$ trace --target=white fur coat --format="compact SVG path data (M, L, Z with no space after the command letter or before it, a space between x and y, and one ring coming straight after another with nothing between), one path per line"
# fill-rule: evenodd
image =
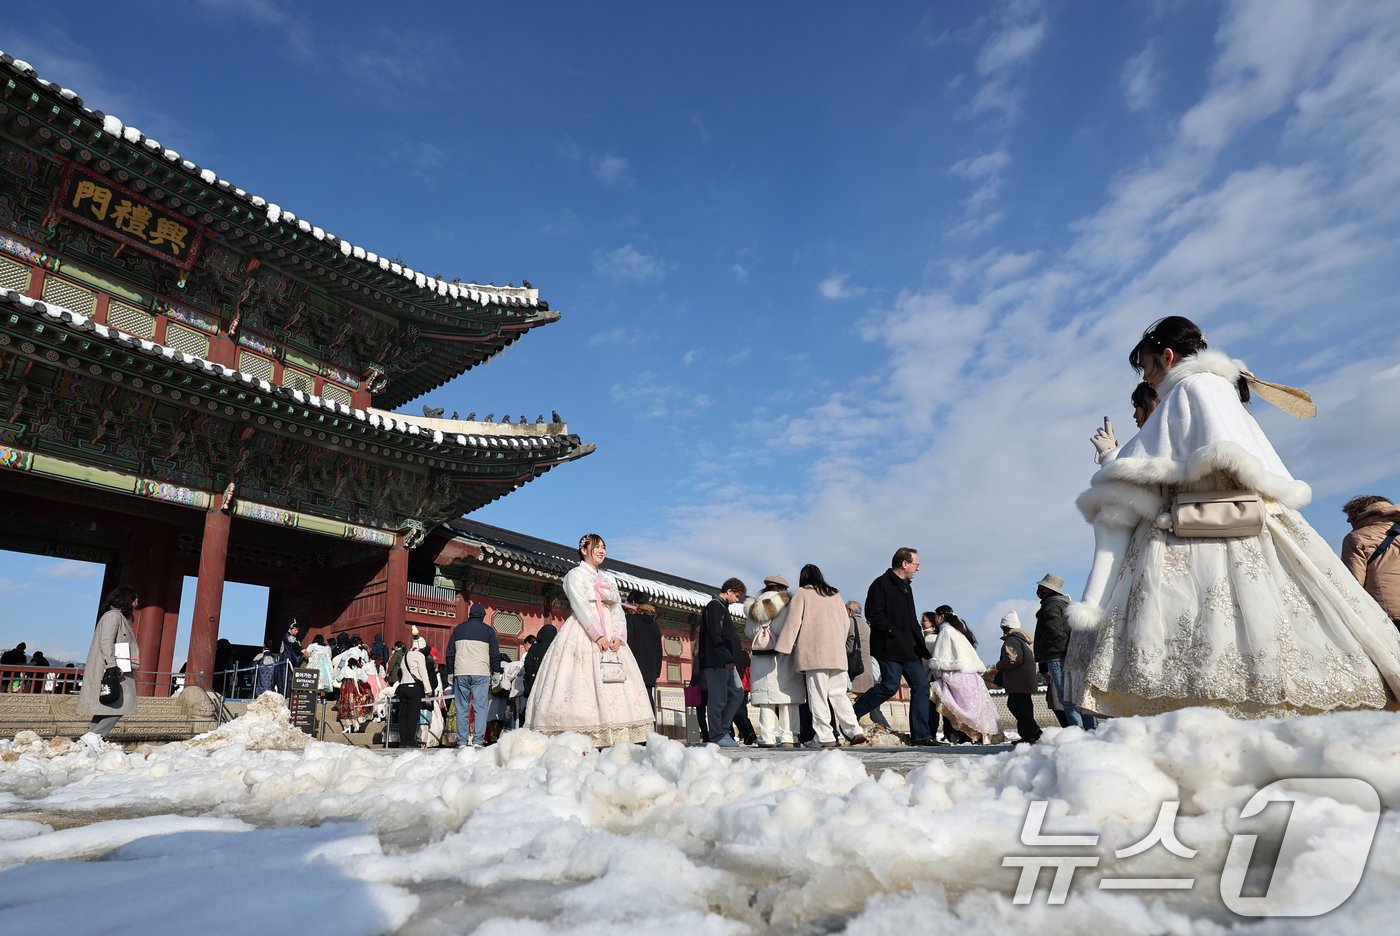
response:
M1297 510L1312 499L1309 486L1293 478L1250 413L1239 400L1235 383L1245 368L1243 362L1231 359L1221 351L1207 350L1186 358L1170 370L1157 390L1162 401L1138 433L1093 476L1090 488L1078 498L1077 505L1089 522L1131 529L1144 519L1154 519L1166 506L1162 485L1191 483L1219 471L1228 472L1245 488Z

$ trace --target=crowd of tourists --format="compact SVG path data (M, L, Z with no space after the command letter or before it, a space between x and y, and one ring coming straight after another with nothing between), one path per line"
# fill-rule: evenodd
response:
M1034 743L1041 735L1031 700L1042 684L1059 725L1093 730L1098 718L1151 714L1201 704L1249 717L1388 707L1400 696L1400 507L1379 494L1354 497L1342 507L1352 528L1337 555L1298 512L1312 498L1308 485L1292 477L1246 406L1254 394L1303 418L1316 413L1306 392L1260 380L1241 362L1210 348L1196 324L1175 315L1149 327L1128 357L1143 380L1130 395L1137 435L1120 445L1107 418L1092 439L1099 468L1076 504L1094 530L1094 559L1080 599L1072 602L1061 576L1046 574L1035 586L1040 603L1032 633L1013 611L1004 616L996 664L984 666L973 632L948 604L918 615L910 585L921 567L916 549L902 546L866 591L864 605L845 600L814 563L801 567L795 590L782 575L769 575L753 598L739 578L727 579L700 614L687 704L695 706L703 739L723 747L832 747L867 743L867 730L891 728L881 706L908 689L908 744L1001 742L1008 735L987 686L1003 688L1019 742ZM644 595L621 596L616 580L602 569L607 545L592 532L578 542L579 562L562 580L570 616L526 638L523 659L509 660L478 603L450 635L444 661L416 630L409 646L339 634L333 644L318 634L305 648L294 620L277 650L260 654L257 690L286 690L289 670L304 665L316 670L319 691L336 699L341 727L349 733L396 706L400 746L437 745L454 730L457 746L480 746L517 724L547 734L578 732L600 746L641 741L653 727L662 649L654 604ZM85 668L78 711L92 720L87 739L102 739L137 703L133 678L140 661L132 623L139 602L135 589L121 585L104 600ZM0 657L0 666L43 666L48 662L21 643ZM6 692L25 685L2 670ZM746 650L733 621L741 611Z

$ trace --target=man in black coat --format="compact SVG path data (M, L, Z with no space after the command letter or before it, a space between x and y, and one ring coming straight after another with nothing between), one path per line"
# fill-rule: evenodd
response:
M656 619L656 611L653 600L644 593L631 596L633 602L624 605L628 645L639 667L649 700L655 713L655 686L661 671L663 660L660 628Z
M1070 633L1066 615L1071 600L1064 590L1064 579L1049 572L1037 583L1036 593L1041 603L1036 615L1033 650L1040 672L1045 674L1051 689L1063 708L1055 713L1062 727L1073 725L1088 730L1096 729L1096 718L1090 713L1079 711L1067 693L1064 665Z
M717 597L711 600L702 611L699 641L702 645L703 669L707 690L707 720L710 741L724 748L735 748L740 746L732 735L732 724L743 699L743 687L736 672L739 650L739 642L733 630L729 606L742 602L747 593L745 584L737 578L729 578L723 585Z
M874 710L897 693L901 677L910 689L909 717L911 740L916 745L932 746L940 744L933 736L930 715L929 679L922 661L930 657L915 608L911 583L920 568L917 550L902 546L894 554L890 567L872 583L867 594L865 610L870 629L870 654L879 664L880 680L855 702L854 709L857 719Z

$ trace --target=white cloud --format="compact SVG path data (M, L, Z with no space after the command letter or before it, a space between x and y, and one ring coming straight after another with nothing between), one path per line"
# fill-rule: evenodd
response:
M840 301L858 298L866 294L867 290L863 287L850 283L848 273L835 273L820 282L817 289L824 298L834 301Z
M1135 112L1145 109L1151 105L1157 93L1156 58L1155 45L1149 44L1144 50L1126 62L1123 69L1123 79L1124 93L1129 110Z
M659 258L642 253L629 243L613 250L595 256L595 271L605 277L615 280L640 284L663 279L667 271L667 265Z
M1013 66L1028 58L1036 51L1045 35L1046 26L1043 18L1027 23L1009 23L984 44L978 55L977 66L979 74L985 77Z
M856 335L879 353L878 380L826 391L773 422L786 429L762 454L777 461L771 490L753 482L754 446L713 453L705 470L715 493L749 479L744 492L673 511L665 534L633 538L624 549L656 566L709 580L794 572L804 562L817 561L848 597L859 598L897 545L919 546L924 567L914 587L921 608L947 601L975 623L986 648L1002 611L1014 606L1029 624L1036 578L1053 570L1076 591L1090 560L1091 533L1072 505L1094 470L1089 436L1104 414L1129 427L1127 395L1136 379L1124 361L1128 347L1152 319L1178 311L1198 318L1214 345L1243 357L1263 376L1312 388L1323 410L1317 421L1291 421L1256 402L1254 411L1297 476L1337 496L1396 478L1400 455L1400 340L1392 258L1397 235L1392 206L1400 199L1400 93L1400 21L1382 16L1385 4L1240 4L1227 11L1205 91L1180 119L1175 134L1114 178L1102 203L1069 229L1066 242L1019 251L988 251L948 264L949 280L931 288L911 288L861 318ZM970 180L992 178L995 163L969 161L960 169ZM1269 37L1293 30L1274 61L1265 61ZM792 489L809 491L795 503L776 499Z
M1008 153L1003 148L959 161L950 167L950 173L977 183L973 191L962 203L964 211L963 220L948 230L948 236L970 238L986 233L999 225L1005 214L996 207L1004 181L1004 176L1012 161Z
M65 560L59 560L41 568L39 574L49 578L55 578L69 580L82 580L100 576L103 572L103 567L93 563Z
M743 264L735 263L731 268L731 273L737 283L747 283L749 279L749 271Z
M639 331L621 326L616 326L594 334L587 339L587 344L591 347L599 348L610 347L635 347L642 341L643 336Z
M1042 5L1032 0L1010 3L995 19L995 31L982 45L977 53L976 68L982 81L970 105L971 113L998 112L1008 120L1020 115L1020 100L1024 93L1024 74L1026 65L1041 46L1048 29Z
M614 383L610 389L612 401L628 411L635 420L646 421L693 416L713 405L713 399L705 393L694 393L687 388L671 382L653 371L646 371L636 375L626 382Z
M594 159L593 169L595 177L606 185L612 186L629 185L632 181L629 162L626 158L612 154L605 154Z

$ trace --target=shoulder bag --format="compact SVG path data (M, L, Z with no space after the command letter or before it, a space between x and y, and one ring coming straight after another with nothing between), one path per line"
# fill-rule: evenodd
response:
M751 653L763 655L776 654L775 643L772 634L770 623L765 621L759 626L751 643Z
M1246 538L1260 535L1264 528L1264 511L1262 501L1257 493L1249 491L1203 491L1199 492L1178 492L1173 498L1171 510L1171 529L1176 536L1184 538Z

